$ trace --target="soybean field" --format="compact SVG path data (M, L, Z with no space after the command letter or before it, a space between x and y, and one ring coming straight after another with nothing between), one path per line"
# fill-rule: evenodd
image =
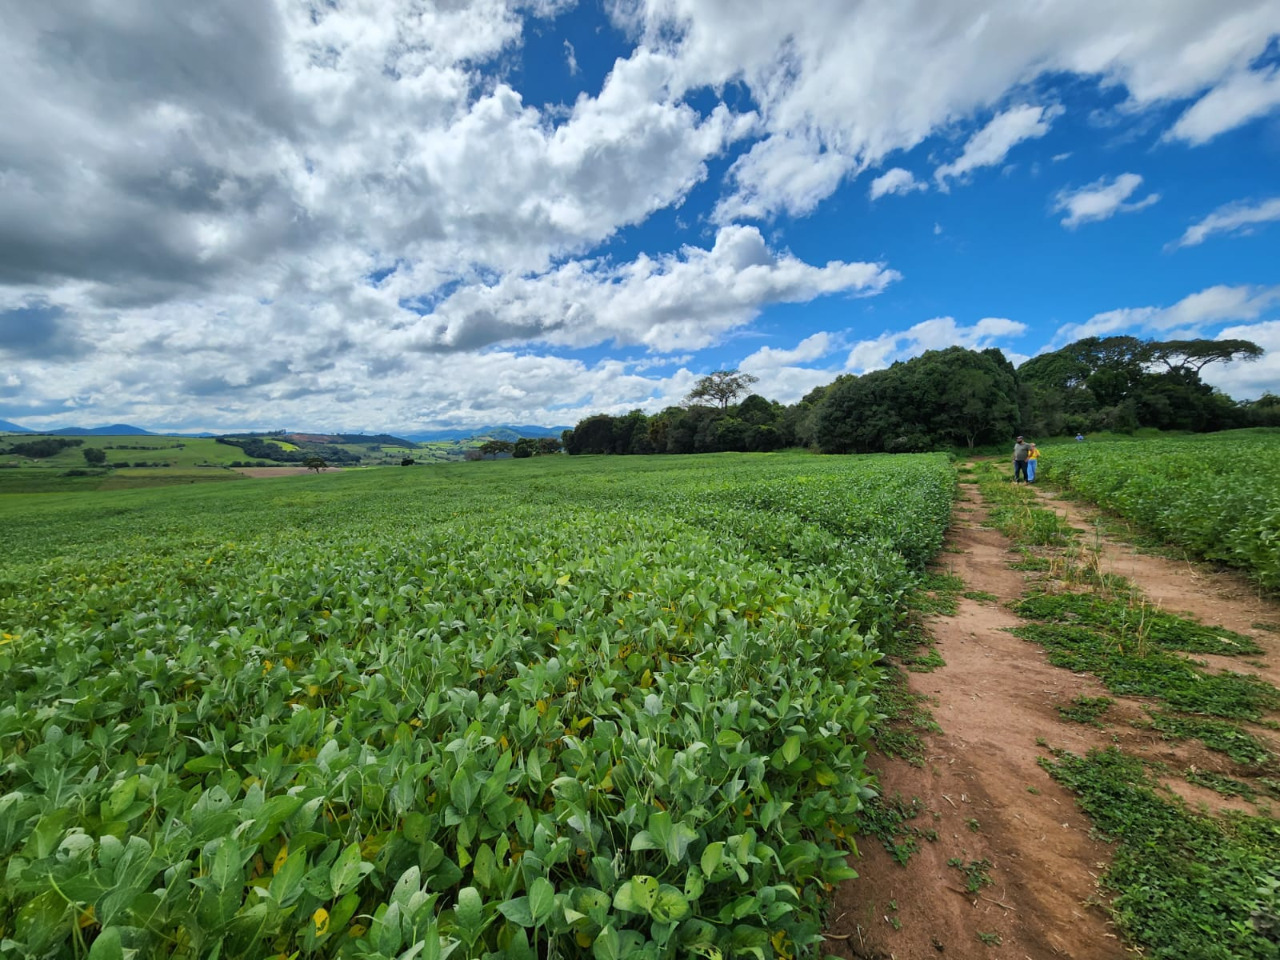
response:
M832 885L848 877L854 818L873 790L864 764L882 647L903 622L906 595L941 544L956 487L945 455L843 458L728 454L709 457L543 458L161 489L0 497L0 893L0 953L26 957L350 957L354 958L804 956L821 953L822 905Z
M1110 443L1062 444L1044 449L1044 477L1114 512L1138 523L1194 555L1242 568L1271 590L1280 589L1280 430L1263 429L1183 437L1167 437Z

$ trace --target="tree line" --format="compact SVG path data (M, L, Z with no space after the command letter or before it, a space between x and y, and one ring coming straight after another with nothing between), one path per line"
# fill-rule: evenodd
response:
M829 453L915 452L1008 442L1014 435L1049 436L1103 431L1130 432L1142 427L1202 432L1249 426L1280 426L1280 398L1267 393L1257 401L1239 403L1204 383L1200 373L1211 363L1260 358L1264 350L1245 340L1195 340L1149 341L1119 336L1081 340L1015 368L999 349L974 350L958 347L937 350L860 376L844 375L812 391L796 404L783 405L747 391L758 379L736 370L720 370L701 378L682 403L648 416L638 409L617 417L602 413L585 418L562 436L564 448L569 454L619 454L749 452L803 446Z

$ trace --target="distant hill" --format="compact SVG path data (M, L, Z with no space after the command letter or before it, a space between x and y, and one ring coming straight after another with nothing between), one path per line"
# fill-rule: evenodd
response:
M43 431L49 434L67 436L152 436L157 435L140 427L124 424L112 424L94 428L64 427Z
M407 439L387 434L366 435L362 434L325 434L303 433L285 433L281 439L296 443L318 443L360 445L411 446L413 442Z
M18 433L32 433L37 432L6 420L0 420L0 431Z
M404 434L406 438L419 442L426 442L469 439L476 437L513 441L523 437L559 437L563 431L571 428L567 426L510 425L506 424L474 428L457 428L409 434Z

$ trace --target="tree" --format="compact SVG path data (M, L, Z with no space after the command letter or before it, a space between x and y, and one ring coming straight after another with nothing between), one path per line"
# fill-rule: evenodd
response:
M530 458L535 455L537 448L537 441L533 438L523 437L515 441L512 452L512 456L517 459Z
M690 404L709 399L715 401L723 410L741 394L747 391L751 385L757 382L759 378L753 375L739 372L739 370L717 370L701 378L684 400Z
M1199 340L1157 342L1149 344L1147 360L1152 363L1163 363L1170 374L1181 370L1192 371L1198 375L1208 363L1241 360L1251 361L1259 359L1265 352L1261 347L1250 341L1237 339L1221 340Z
M412 466L415 464L415 460L411 457L407 456L401 459L400 466Z
M105 450L98 448L87 448L82 451L83 456L89 465L99 467L105 464L107 460L107 454Z
M306 468L318 474L318 473L327 468L327 463L323 457L314 454L308 456L302 461L302 465Z

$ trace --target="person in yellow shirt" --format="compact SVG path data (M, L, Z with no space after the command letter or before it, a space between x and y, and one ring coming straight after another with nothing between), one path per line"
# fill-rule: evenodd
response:
M1032 441L1028 454L1027 461L1027 482L1034 482L1035 478L1038 461L1038 449Z

